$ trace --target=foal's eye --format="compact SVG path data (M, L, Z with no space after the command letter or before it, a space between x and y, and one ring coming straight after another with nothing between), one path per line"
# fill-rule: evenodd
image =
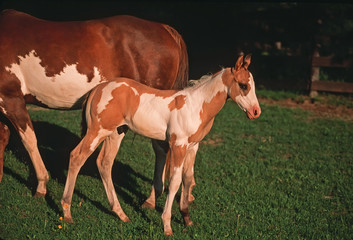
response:
M247 84L245 84L239 83L239 87L243 90L246 91L247 89Z

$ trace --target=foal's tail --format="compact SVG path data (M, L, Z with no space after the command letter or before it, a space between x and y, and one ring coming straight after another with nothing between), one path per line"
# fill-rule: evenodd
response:
M187 48L185 43L181 35L173 28L168 25L164 24L163 25L164 27L175 40L180 49L179 67L178 70L177 76L173 85L173 89L181 89L187 86L187 84L189 76L189 66Z
M81 121L81 138L84 137L87 131L87 120L86 113L88 109L87 108L91 106L87 104L90 94L92 91L92 90L85 94L84 100L82 104Z

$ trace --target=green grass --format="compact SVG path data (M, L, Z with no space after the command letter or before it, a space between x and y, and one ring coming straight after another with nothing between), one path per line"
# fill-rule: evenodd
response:
M282 91L275 91L261 88L256 91L258 98L264 98L273 100L277 101L290 99L297 103L303 103L306 101L315 102L327 105L334 106L343 106L349 108L353 108L353 94L338 94L321 92L318 96L312 98L302 92L288 91L280 90Z
M228 102L224 108L216 118L214 126L210 133L201 144L196 160L195 169L196 186L193 192L196 198L191 207L190 214L195 226L184 228L176 201L173 207L172 225L175 239L350 239L353 234L353 179L352 172L353 147L353 122L329 118L318 118L303 110L283 108L275 105L263 105L261 118L249 121L234 103ZM113 167L113 178L120 202L132 222L124 223L112 214L93 158L89 159L79 174L76 184L72 205L74 224L65 224L60 218L62 214L60 202L66 177L69 154L79 140L80 126L80 111L30 111L37 132L40 151L51 176L48 186L49 192L45 198L33 198L36 182L33 168L19 140L13 137L5 156L3 180L0 185L0 238L7 239L164 239L162 222L160 217L165 201L165 193L158 201L157 210L141 209L140 205L149 194L154 168L154 154L149 140L129 132L123 143L117 159Z
M274 100L291 99L295 99L299 97L300 97L304 96L297 92L283 91L285 90L278 91L274 91L260 88L256 90L257 97L262 98L266 98Z

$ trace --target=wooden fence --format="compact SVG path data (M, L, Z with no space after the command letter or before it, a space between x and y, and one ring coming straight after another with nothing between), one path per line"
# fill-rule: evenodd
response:
M335 61L334 57L320 57L318 49L316 49L313 54L312 59L312 66L310 86L310 95L313 96L317 95L319 91L323 91L341 93L353 93L353 83L341 82L328 81L324 81L320 80L320 67L326 67L345 68L353 66L353 59L347 59L339 62Z

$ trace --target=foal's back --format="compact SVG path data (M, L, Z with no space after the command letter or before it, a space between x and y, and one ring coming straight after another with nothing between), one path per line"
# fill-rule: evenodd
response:
M128 125L130 129L137 133L150 138L162 140L166 140L166 134L170 113L175 106L175 96L179 92L175 90L160 90L146 86L131 79L127 78L119 78L110 82L103 83L98 86L91 92L87 103L86 116L88 127L98 128L113 132L118 127L124 125Z

